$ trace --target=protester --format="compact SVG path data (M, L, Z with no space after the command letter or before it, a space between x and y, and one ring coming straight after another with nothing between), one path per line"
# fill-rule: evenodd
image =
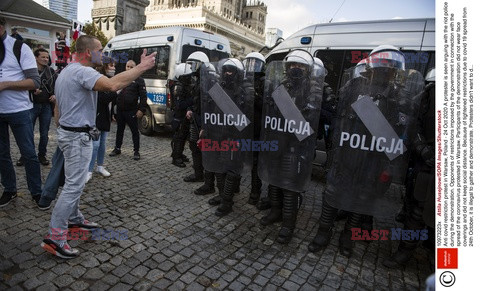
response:
M57 97L59 115L58 142L64 156L65 184L53 210L50 223L49 236L40 244L45 250L59 257L69 259L79 255L79 251L71 248L67 242L68 228L90 230L100 227L97 223L91 222L85 219L79 208L80 198L84 187L92 152L92 139L98 139L98 131L95 127L95 121L97 102L97 91L116 91L126 87L143 73L154 66L156 53L146 56L146 49L141 57L141 62L137 67L110 78L105 77L93 68L100 65L102 60L102 45L98 39L92 36L83 35L76 41L77 62L69 64L62 72L57 80L55 93Z
M146 111L147 104L146 102L147 98L146 91L145 82L143 78L139 77L128 86L119 92L115 103L116 107L116 113L115 118L117 122L116 144L114 149L110 154L110 156L115 156L121 154L121 149L125 127L128 124L132 134L132 139L134 146L134 153L133 160L140 160L139 147L140 149L140 137L138 127L138 119L141 119ZM126 71L130 70L136 67L136 64L133 60L129 60L126 65Z
M34 51L39 74L41 79L41 84L40 88L34 91L31 95L34 104L31 113L32 122L34 128L37 118L39 121L39 126L40 138L38 146L38 156L39 162L43 165L49 165L49 162L46 157L47 146L49 138L48 134L53 113L53 108L56 101L54 93L54 86L57 76L54 70L48 66L49 54L47 50L41 48ZM23 166L24 162L22 156L17 163L17 166Z
M40 80L34 55L28 46L22 43L17 47L18 41L6 34L6 21L4 17L0 17L0 97L0 169L1 183L4 188L4 192L0 200L0 208L7 205L17 196L16 177L10 153L10 138L9 127L12 132L21 153L25 160L25 169L28 188L34 201L38 202L41 195L41 178L40 165L35 150L33 128L30 115L30 111L33 107L29 97L28 90L34 90L40 88ZM19 55L15 54L16 47L19 51Z
M97 162L97 167L96 171L105 177L109 177L111 174L105 169L103 165L105 154L107 136L110 130L111 118L111 104L117 97L116 92L98 92L96 125L100 133L100 139L97 141L93 141L93 150L86 182L88 182L92 177L95 164ZM108 77L113 77L115 73L115 62L111 59L104 63L98 70L99 72Z

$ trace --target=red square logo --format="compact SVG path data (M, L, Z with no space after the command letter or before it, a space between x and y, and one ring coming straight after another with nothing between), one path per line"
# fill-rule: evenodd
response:
M440 269L458 269L458 249L456 248L438 248L437 251L437 268Z

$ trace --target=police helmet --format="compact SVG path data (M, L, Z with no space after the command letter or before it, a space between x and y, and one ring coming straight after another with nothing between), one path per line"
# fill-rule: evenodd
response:
M313 74L314 77L318 77L325 76L327 75L327 71L324 67L324 65L320 58L314 57Z
M284 59L284 63L287 75L289 77L293 79L300 79L309 76L312 69L314 63L314 59L307 51L303 50L292 50Z
M257 52L252 52L248 54L247 55L244 61L245 61L244 67L245 67L246 72L253 73L259 73L264 71L265 69L265 57L261 54Z
M226 81L232 81L236 79L239 80L243 79L244 73L244 68L242 62L235 58L227 58L221 65L221 74L222 78Z
M435 68L433 68L429 70L425 78L425 81L428 82L435 82Z
M391 45L380 45L371 51L367 60L366 65L367 69L379 67L392 68L401 70L405 70L405 57L403 53L397 48Z
M182 76L187 75L192 73L192 70L190 65L186 63L181 63L177 65L175 69L175 77L177 80Z
M204 63L206 64L209 63L209 59L207 55L204 53L199 51L193 52L195 53L190 54L186 61L186 63L191 65L191 68L193 72L195 72L199 69L203 62Z

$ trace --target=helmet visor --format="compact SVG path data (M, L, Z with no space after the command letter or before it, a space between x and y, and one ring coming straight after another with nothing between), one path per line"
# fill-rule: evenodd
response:
M405 70L405 58L403 53L394 51L382 51L372 54L367 60L367 68L373 68L382 67L399 69L401 70Z

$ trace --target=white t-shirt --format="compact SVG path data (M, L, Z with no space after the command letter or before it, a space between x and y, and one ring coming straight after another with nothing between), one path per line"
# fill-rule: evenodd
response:
M3 62L0 66L0 82L9 81L20 81L25 79L24 70L33 69L37 69L36 61L33 53L29 47L24 43L21 48L20 66L17 59L13 52L13 47L16 39L7 35L4 41L5 51L5 57ZM14 113L31 109L33 106L27 90L23 91L9 90L0 91L0 113Z

